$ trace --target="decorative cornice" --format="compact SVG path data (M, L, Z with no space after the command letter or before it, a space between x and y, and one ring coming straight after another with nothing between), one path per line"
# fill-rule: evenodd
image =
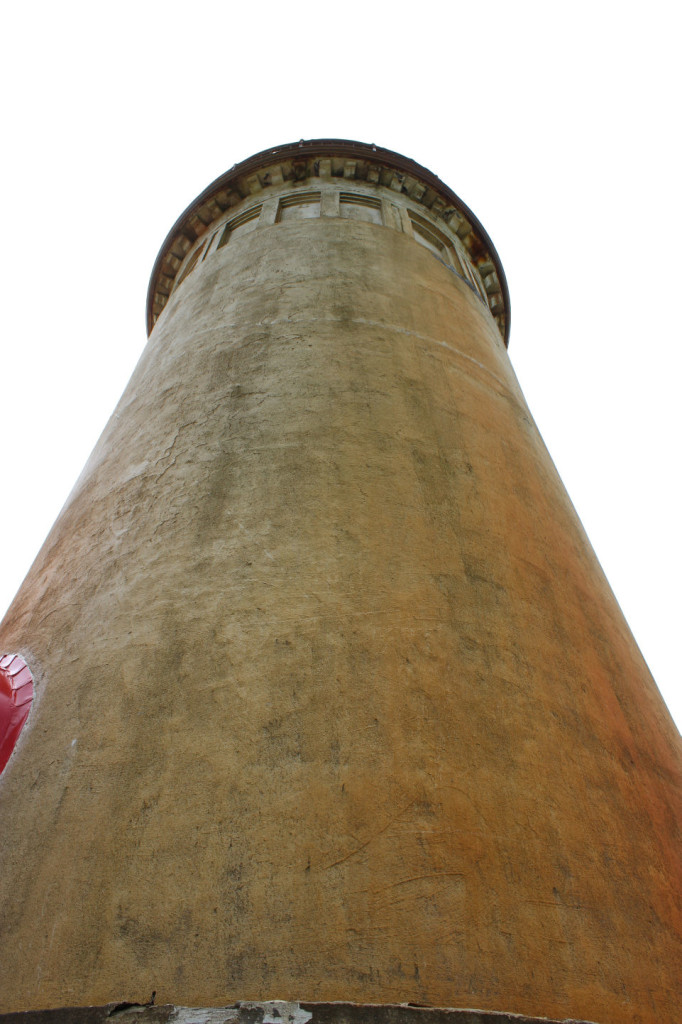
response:
M425 207L431 217L443 222L458 237L481 276L490 306L506 345L509 337L510 311L508 288L500 259L485 229L461 199L430 171L404 156L376 146L345 140L302 141L263 151L236 165L209 185L188 207L178 219L165 240L155 262L150 281L147 304L147 329L150 333L174 286L176 276L187 253L212 226L245 200L257 196L267 197L268 188L288 183L297 184L312 179L366 182L408 196L411 201Z

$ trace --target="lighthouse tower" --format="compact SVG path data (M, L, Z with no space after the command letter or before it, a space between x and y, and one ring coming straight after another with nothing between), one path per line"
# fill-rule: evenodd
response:
M503 1022L512 1014L617 1024L676 1024L682 1008L682 754L679 736L649 674L529 413L508 358L509 301L502 266L487 232L459 198L430 171L395 153L353 142L323 140L258 153L217 180L181 216L161 248L149 290L149 341L124 393L0 630L0 698L7 762L0 780L0 1012L34 1009L138 1002L135 1019L196 1020L176 1008L234 1006L224 1020L343 1022Z

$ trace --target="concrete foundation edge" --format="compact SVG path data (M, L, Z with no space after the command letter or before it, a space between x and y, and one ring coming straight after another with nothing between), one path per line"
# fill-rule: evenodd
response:
M262 1002L246 1001L223 1007L187 1007L165 1004L112 1003L97 1007L76 1007L33 1010L0 1014L0 1024L100 1024L110 1021L114 1024L309 1024L427 1024L596 1024L581 1020L534 1017L489 1010L420 1007L407 1004L375 1004L294 1002L276 1001Z

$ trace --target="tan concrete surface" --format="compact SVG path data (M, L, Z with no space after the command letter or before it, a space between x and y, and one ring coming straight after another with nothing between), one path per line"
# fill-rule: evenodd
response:
M37 698L20 743L0 781L0 1010L156 998L161 1003L216 1005L236 999L343 1000L467 1007L616 1024L675 1024L682 1004L681 740L634 643L524 403L495 322L473 290L411 237L375 224L327 216L260 227L209 253L173 292L121 401L0 630L0 649L20 651L34 674Z

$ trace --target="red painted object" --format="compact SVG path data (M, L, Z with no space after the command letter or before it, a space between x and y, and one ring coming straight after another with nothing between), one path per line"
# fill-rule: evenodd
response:
M0 772L2 772L14 748L29 713L34 694L32 674L20 655L7 654L0 657Z

